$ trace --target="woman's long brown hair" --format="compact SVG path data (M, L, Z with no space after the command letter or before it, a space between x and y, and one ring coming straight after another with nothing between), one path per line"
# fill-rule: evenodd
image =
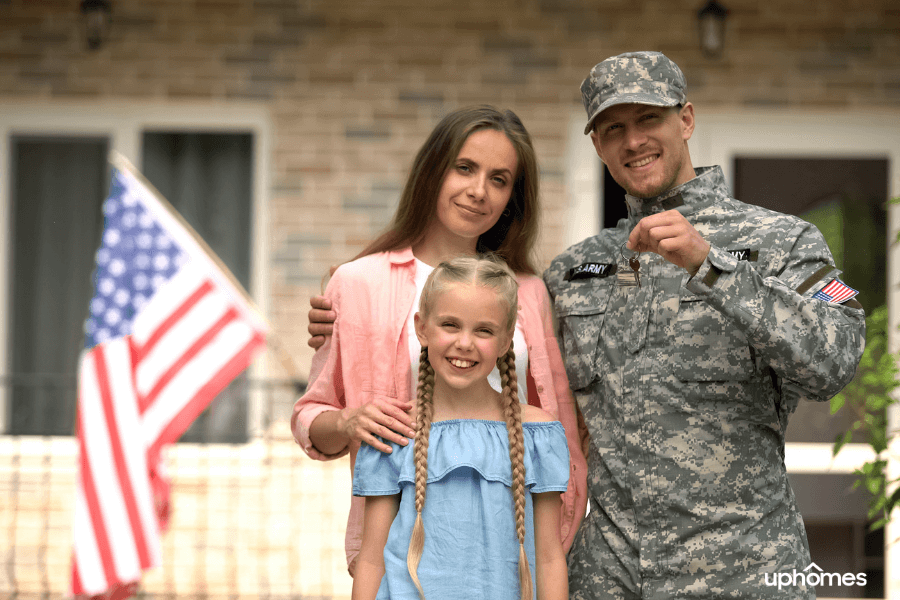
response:
M458 109L445 116L434 129L415 157L411 170L392 221L387 230L366 247L356 258L384 251L396 250L414 245L421 241L430 225L437 216L437 199L447 171L453 166L465 141L473 132L484 129L492 129L503 132L514 146L518 161L518 168L507 209L491 229L480 236L476 250L480 252L493 252L505 261L514 272L536 274L532 254L538 231L539 203L539 176L536 157L530 136L518 116L510 110L501 111L488 105Z

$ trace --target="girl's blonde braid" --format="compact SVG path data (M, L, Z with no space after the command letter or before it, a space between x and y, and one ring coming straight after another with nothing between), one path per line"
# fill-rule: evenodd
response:
M408 570L422 600L425 600L424 592L417 574L417 569L422 556L425 536L422 515L425 499L428 470L427 466L428 448L433 409L434 370L428 359L427 347L423 347L420 354L417 393L416 418L416 431L414 443L415 483L415 498L416 518L410 541L407 559Z
M511 344L509 349L505 355L498 359L498 364L505 402L504 413L507 427L512 475L512 489L515 513L516 532L520 545L519 562L520 600L531 600L533 592L530 569L525 549L525 507L526 503L525 488L524 442L515 363L515 354Z

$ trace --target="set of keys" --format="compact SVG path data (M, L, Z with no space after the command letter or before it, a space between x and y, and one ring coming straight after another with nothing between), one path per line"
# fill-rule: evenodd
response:
M641 287L640 276L640 261L639 263L640 252L629 251L626 247L627 242L620 247L620 253L631 270L630 272L621 264L617 270L617 282L620 287Z

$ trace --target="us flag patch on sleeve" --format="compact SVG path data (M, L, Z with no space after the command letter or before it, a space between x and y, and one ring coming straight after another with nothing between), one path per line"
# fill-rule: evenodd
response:
M856 296L859 292L843 283L839 279L835 278L812 296L814 298L838 304L846 302Z

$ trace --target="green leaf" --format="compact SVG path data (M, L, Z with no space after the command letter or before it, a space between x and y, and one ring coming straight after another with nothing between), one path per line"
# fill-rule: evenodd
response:
M856 477L852 488L864 487L870 497L868 512L870 519L879 518L870 526L871 530L881 529L888 522L895 507L900 507L900 487L893 488L899 481L889 481L886 475L887 461L877 457L883 454L899 431L888 431L887 410L899 401L892 396L900 384L899 355L889 351L888 341L889 323L887 306L880 306L873 310L866 319L866 345L858 366L856 375L850 383L830 400L829 410L832 415L844 408L843 414L850 414L851 421L843 432L836 435L832 450L835 456L856 437L859 442L863 437L876 455L876 459L863 464L853 471ZM890 201L900 205L900 196ZM861 435L854 436L855 431Z
M869 433L871 434L870 444L876 454L880 454L882 452L887 449L888 443L886 435L881 431L873 431Z
M830 400L830 414L833 415L839 411L843 407L845 403L845 396L839 393Z
M873 479L867 479L865 484L870 494L874 495L878 493L880 486L877 480Z
M837 456L837 455L843 446L851 441L852 437L852 432L853 431L849 430L841 434L836 437L833 447L833 456Z

